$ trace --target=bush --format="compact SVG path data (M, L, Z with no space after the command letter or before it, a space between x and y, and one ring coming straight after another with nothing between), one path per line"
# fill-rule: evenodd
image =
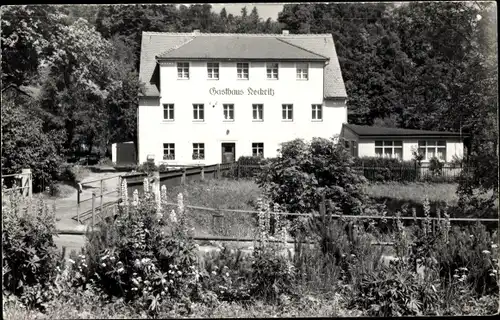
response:
M388 267L383 266L382 269L376 272L364 274L361 280L354 288L354 296L351 302L351 307L356 306L366 310L369 316L383 317L406 316L435 315L440 303L440 298L437 292L436 285L431 281L423 281L416 273L409 270L406 264L402 263L395 263Z
M432 176L438 176L442 175L442 172L443 164L438 158L434 157L430 159L429 166L429 170Z
M254 262L252 265L253 272L252 277L254 283L254 287L252 291L253 295L260 297L272 302L276 301L280 295L293 293L293 283L295 279L295 269L292 263L285 257L279 254L280 249L276 246L267 244L269 245L255 248L254 253Z
M189 233L184 211L168 214L165 206L163 208L164 216L158 217L156 211L156 204L151 193L146 193L144 198L139 200L137 204L130 206L121 206L119 214L114 222L104 222L100 224L98 231L88 235L89 240L85 247L85 254L89 256L88 271L95 281L96 285L109 295L123 298L140 309L147 310L152 315L157 314L162 307L170 308L176 303L182 303L188 311L192 299L198 297L199 289L200 274L195 266L196 262L196 246Z
M203 277L202 286L205 292L212 292L216 296L218 301L237 302L248 301L251 297L252 282L251 278L252 274L251 263L249 257L244 255L241 250L231 250L225 247L218 253L205 255L203 268L205 276Z
M137 169L135 169L139 172L147 173L148 175L152 175L153 172L159 171L158 165L157 167L154 162L145 161L142 165L137 166Z
M239 172L239 178L252 178L258 175L261 171L260 166L266 164L269 160L262 157L241 156L238 160Z
M2 232L3 290L18 296L25 305L32 307L42 307L43 303L51 299L51 294L48 289L56 277L58 265L60 261L60 255L52 238L57 235L55 224L55 215L41 199L32 203L22 204L18 194L8 195L2 191L2 206L3 228Z
M311 143L306 143L302 140L298 139L282 144L279 157L270 160L258 177L257 182L263 189L272 202L279 204L288 212L308 212L317 211L323 194L327 200L332 200L346 214L361 214L362 204L366 198L362 192L362 184L365 180L352 169L353 159L343 147L341 143L336 143L332 140L320 138L314 138Z

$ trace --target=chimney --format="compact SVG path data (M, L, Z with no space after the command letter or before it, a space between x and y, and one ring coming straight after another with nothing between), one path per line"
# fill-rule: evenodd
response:
M193 29L193 34L196 35L200 34L200 30L199 29L195 29L194 31Z
M289 35L289 30L282 30L282 34L285 35Z

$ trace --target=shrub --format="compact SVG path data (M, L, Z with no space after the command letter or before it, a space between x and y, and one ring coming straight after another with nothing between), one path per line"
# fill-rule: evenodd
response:
M353 159L340 143L321 138L314 138L311 143L306 143L302 140L298 139L282 144L279 157L271 160L264 168L257 181L271 201L280 205L288 212L310 212L317 210L322 195L336 203L344 213L355 214L361 213L361 206L366 197L362 194L362 184L365 180L352 170Z
M41 200L30 203L22 203L17 192L10 196L2 191L2 208L3 226L2 235L3 289L19 297L24 304L31 307L42 307L43 303L51 299L51 293L47 290L56 276L56 268L60 260L60 255L52 238L57 235L56 231L54 211L49 209L48 205Z
M152 173L159 170L158 166L156 166L154 162L151 162L147 161L142 164L138 166L136 170L139 172L143 172L149 174L147 175L152 175Z
M385 317L398 316L415 316L436 314L436 310L439 308L440 298L437 292L436 284L431 281L424 281L418 277L417 273L410 271L405 263L395 263L386 268L384 265L380 271L364 274L362 279L354 288L354 296L350 303L351 307L358 306L366 310L369 316Z
M240 301L238 302L247 301L251 298L252 283L251 278L252 273L251 264L249 257L244 255L241 250L231 250L226 246L218 253L205 255L203 268L204 272L204 276L202 280L202 286L206 292L213 292L220 301L227 301L229 302Z
M89 258L88 264L89 274L93 276L97 285L106 293L110 295L123 298L143 310L148 310L151 316L157 314L162 307L170 307L177 303L182 303L188 311L192 299L199 294L199 284L200 274L195 266L196 260L196 246L189 233L184 210L168 214L165 206L163 206L163 216L159 217L156 211L157 207L152 194L145 192L145 197L131 206L125 205L120 208L120 213L114 222L102 223L97 231L88 236L89 240L85 247L85 253Z
M252 274L251 278L254 284L251 291L254 296L275 302L281 294L290 294L292 291L292 285L295 279L295 269L290 260L283 254L286 248L286 230L288 223L277 214L272 221L271 216L270 205L267 199L258 199L259 212L258 216L259 228L259 238L258 246L254 249L253 253ZM280 205L273 205L273 212L281 212ZM274 224L271 230L271 222Z
M429 170L432 176L440 176L442 173L443 164L438 158L434 157L430 159L429 166Z
M269 160L262 157L241 156L238 160L239 172L239 178L252 178L256 176L260 173L261 169L260 167L269 161Z

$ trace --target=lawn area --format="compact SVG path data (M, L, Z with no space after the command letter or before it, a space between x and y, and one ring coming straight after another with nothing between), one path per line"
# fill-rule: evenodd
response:
M455 183L429 183L421 182L409 183L388 182L384 183L370 183L364 185L364 190L366 194L372 198L379 198L388 197L399 200L405 200L418 202L422 203L426 196L430 202L445 201L448 205L453 206L457 204L458 198L456 194L457 184Z
M185 205L205 207L219 209L256 210L254 205L257 199L262 196L259 188L253 181L247 180L216 180L214 179L201 182L189 183L185 185L167 189L168 201L176 203L178 194L182 192ZM203 236L212 235L240 237L254 237L256 230L257 222L255 214L224 212L216 212L203 210L191 209L187 211L194 228L195 228L197 236Z

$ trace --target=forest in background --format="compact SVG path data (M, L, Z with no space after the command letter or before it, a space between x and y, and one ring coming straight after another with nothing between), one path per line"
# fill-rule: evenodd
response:
M348 96L349 123L420 129L460 131L471 135L468 162L476 168L469 188L496 188L498 184L498 129L497 118L498 98L496 2L426 2L401 4L373 3L287 4L279 14L278 21L261 19L255 6L249 13L245 7L239 16L228 14L224 8L219 14L213 13L209 4L185 6L165 5L71 5L63 6L47 5L9 6L1 8L2 36L2 173L15 173L28 166L33 169L35 182L54 180L61 164L79 152L82 144L104 150L113 142L136 140L136 111L141 84L138 78L141 35L143 31L174 32L191 32L195 29L205 32L246 33L280 33L284 28L292 33L315 33L332 34L336 47Z

